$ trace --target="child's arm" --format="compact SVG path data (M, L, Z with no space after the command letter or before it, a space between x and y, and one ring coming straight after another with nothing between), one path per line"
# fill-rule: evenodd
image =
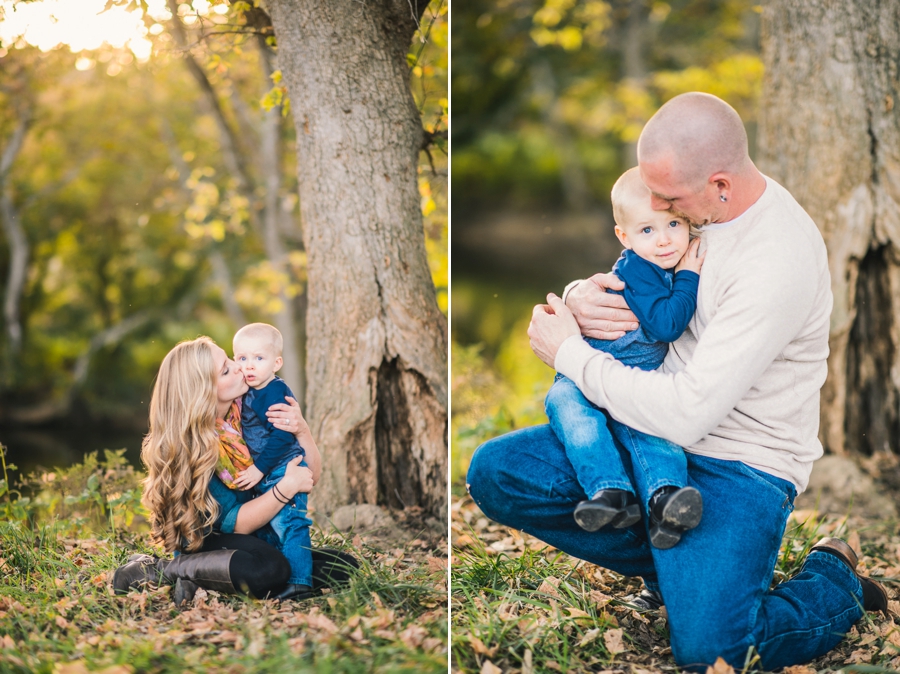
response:
M263 475L267 474L282 461L284 457L294 451L297 440L291 433L277 428L267 419L266 412L273 403L282 401L291 393L289 388L280 380L276 380L271 383L258 395L253 398L252 407L259 419L264 421L266 428L265 442L263 446L254 448L254 464Z
M677 267L673 286L670 292L662 269L636 256L631 256L627 263L619 266L618 272L626 283L625 297L629 305L637 316L647 336L658 341L673 343L684 332L696 309L699 274L690 267L699 269L703 261L703 256L697 254L698 240L694 241L682 260L685 264L684 268Z

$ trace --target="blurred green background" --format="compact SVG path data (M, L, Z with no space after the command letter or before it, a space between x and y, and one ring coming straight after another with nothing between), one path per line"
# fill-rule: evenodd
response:
M684 0L667 2L646 0L455 0L452 11L452 304L451 311L452 479L459 489L473 450L484 440L512 429L544 422L543 398L554 374L530 352L526 331L533 305L543 301L547 292L560 293L567 282L609 269L621 251L613 230L608 194L617 176L636 164L635 144L644 123L667 99L687 91L706 91L733 104L746 123L753 155L758 100L763 76L759 50L760 6L748 0Z
M14 250L10 222L17 221L27 248L26 269L15 315L22 328L21 343L13 343L9 317L0 317L0 440L21 470L82 462L85 451L126 447L129 460L137 461L154 376L164 355L179 341L207 333L230 353L232 335L243 321L271 321L290 302L301 337L298 351L302 362L306 272L299 213L294 128L278 73L267 73L253 26L253 3L198 0L169 4L164 0L108 2L104 0L0 0L0 207L0 298L8 297ZM421 155L419 177L427 249L441 308L447 310L447 164L445 135L447 126L447 2L436 0L428 8L408 53L412 89L425 127L438 141ZM272 169L279 174L274 218L285 265L269 259L262 229ZM273 109L280 118L275 166L262 150L267 112ZM302 382L290 384L302 395Z

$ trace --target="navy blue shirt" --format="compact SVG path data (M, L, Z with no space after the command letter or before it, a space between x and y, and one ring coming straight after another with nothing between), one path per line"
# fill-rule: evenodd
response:
M672 271L664 269L642 258L631 250L625 249L612 270L626 285L623 294L631 310L637 317L647 337L661 342L672 343L684 332L696 309L699 275L691 270Z
M241 417L242 434L257 468L265 475L277 466L305 453L294 435L276 428L267 419L266 412L271 405L278 403L286 403L285 396L294 397L293 393L283 380L277 376L262 389L250 388L243 398Z

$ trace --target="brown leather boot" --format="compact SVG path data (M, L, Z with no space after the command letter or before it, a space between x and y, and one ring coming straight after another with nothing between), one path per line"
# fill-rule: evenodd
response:
M863 592L863 608L867 611L879 611L887 617L888 605L888 598L884 587L878 582L857 573L858 557L853 549L844 541L838 538L826 537L812 546L810 552L817 551L824 552L836 557L846 564L856 575L861 584Z

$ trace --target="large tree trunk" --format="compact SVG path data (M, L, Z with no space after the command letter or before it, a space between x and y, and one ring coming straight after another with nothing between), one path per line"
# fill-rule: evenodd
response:
M278 58L289 93L297 134L299 191L309 278L307 328L308 339L306 412L322 450L325 476L317 494L317 505L327 511L342 503L376 503L394 507L418 505L445 517L447 461L447 411L446 322L438 308L427 262L417 181L417 164L423 136L420 120L409 89L406 53L418 19L411 8L424 9L425 1L379 0L368 2L315 2L311 0L271 0L267 1L278 44Z
M760 168L784 185L808 211L822 231L828 248L835 304L832 316L828 379L823 390L821 436L827 451L835 453L900 450L900 348L900 154L900 95L898 77L900 58L900 4L893 0L781 0L764 6L762 45L766 71L758 142Z

